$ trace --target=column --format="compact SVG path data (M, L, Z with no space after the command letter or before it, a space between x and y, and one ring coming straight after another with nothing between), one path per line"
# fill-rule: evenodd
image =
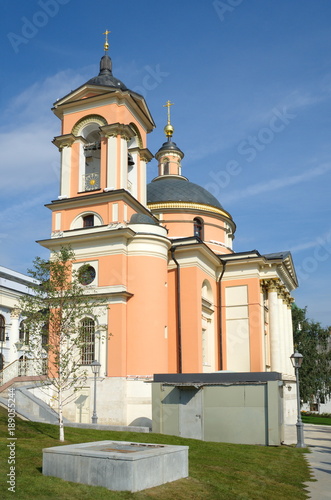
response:
M79 144L78 165L78 183L77 188L78 192L84 192L86 189L85 174L86 160L84 152L84 143L82 139L80 137ZM68 174L68 179L69 177L69 172ZM71 172L70 179L72 174ZM69 189L70 191L70 187L69 185Z
M284 313L285 335L285 373L287 374L292 373L289 371L289 367L291 363L290 359L290 355L292 354L290 351L290 341L291 333L289 329L288 316L288 299L289 301L288 294L287 294L284 301Z
M147 148L140 150L140 156L138 176L138 181L139 185L138 192L138 200L145 206L147 202L147 192L146 185L147 187L146 171L146 167L148 162L150 162L153 156L149 150Z
M264 290L262 286L261 285L260 292L260 311L261 331L261 340L262 340L261 344L263 348L262 349L262 353L263 359L262 361L264 370L266 370L267 358L266 342L265 327L265 323L264 294Z
M11 312L11 323L9 333L9 347L10 345L9 351L8 362L11 363L17 359L18 359L18 353L16 343L19 342L19 337L20 313L19 309L13 309Z
M61 148L61 177L60 192L60 196L65 197L70 197L70 177L71 151L71 146L65 146Z
M113 135L106 135L107 141L107 168L106 185L106 189L117 189L117 137Z
M71 179L72 174L71 163L72 160L71 155L71 147L73 143L77 140L77 137L72 134L66 134L61 136L55 137L53 141L52 141L55 146L57 146L61 154L60 182L60 197L70 197Z
M127 138L123 136L119 136L120 144L120 174L121 178L120 183L120 188L124 188L124 189L128 190L128 155Z
M134 162L134 164L129 170L129 166L128 169L128 188L132 195L137 199L138 197L138 171L139 157L137 153L137 148L133 148L135 149L130 150L130 153ZM129 182L130 184L130 190L129 187Z
M277 282L271 280L269 283L268 292L269 314L270 347L271 371L282 372L281 361L281 355L279 337L280 332L279 315L278 295L277 290Z
M283 297L284 299L283 287L280 285L278 288L278 299L279 321L279 343L280 361L280 365L281 369L280 372L282 373L286 372L285 363L286 363L285 356L285 343L286 333L285 331L286 319L284 316L284 306Z
M289 297L289 301L287 305L287 311L288 333L288 373L292 375L294 375L294 369L291 362L290 357L294 352L293 337L293 333L292 312L292 308L291 306L293 299Z

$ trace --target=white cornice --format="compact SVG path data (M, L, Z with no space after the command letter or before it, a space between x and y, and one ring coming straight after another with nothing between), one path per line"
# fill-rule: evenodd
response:
M118 189L105 192L91 194L85 193L80 196L58 200L53 200L51 203L44 205L52 211L57 211L87 207L93 205L100 205L112 202L124 202L139 213L143 213L153 217L153 215L150 210L143 205L127 191L124 189Z
M107 248L111 240L112 248L114 244L126 246L126 242L134 237L135 232L127 227L114 230L105 230L105 226L98 226L94 228L90 228L86 232L73 230L65 231L61 237L36 241L42 246L51 250L57 250L66 245L72 245L76 248L83 244L91 243L92 249L97 241L99 246L103 244ZM108 252L109 254L109 247Z
M218 277L221 266L219 258L204 244L196 244L192 245L183 245L175 246L175 257L181 268L189 268L196 267L208 275L211 279L216 280ZM170 260L168 267L169 270L174 269L175 265L174 261Z

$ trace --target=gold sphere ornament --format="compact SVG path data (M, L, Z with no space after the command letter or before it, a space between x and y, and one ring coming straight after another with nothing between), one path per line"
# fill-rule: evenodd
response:
M165 135L168 137L171 137L172 136L174 131L174 127L170 124L167 124L164 128Z

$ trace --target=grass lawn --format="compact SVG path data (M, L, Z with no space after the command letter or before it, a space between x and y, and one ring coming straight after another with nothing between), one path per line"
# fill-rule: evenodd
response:
M0 406L0 434L1 438L0 469L1 473L0 492L1 499L15 498L19 500L32 499L86 500L121 499L148 500L154 499L199 500L223 499L230 500L249 499L272 500L290 500L307 498L302 485L310 477L303 450L290 447L268 447L207 442L164 435L90 430L71 428L65 428L66 444L111 439L182 445L189 445L189 478L170 483L134 494L127 492L113 492L101 487L88 486L64 481L60 479L42 476L42 448L59 445L57 426L24 421L16 418L16 493L10 492L6 483L9 466L7 462L9 455L7 421L7 412Z
M317 416L311 415L306 415L302 414L302 422L310 424L323 425L331 425L331 419L330 417L326 417L315 415Z

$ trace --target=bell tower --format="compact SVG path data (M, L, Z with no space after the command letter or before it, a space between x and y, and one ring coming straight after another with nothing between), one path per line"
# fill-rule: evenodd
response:
M99 74L55 103L52 111L61 121L62 134L54 138L53 143L58 147L61 154L60 185L59 201L80 197L86 197L85 206L89 195L102 196L106 193L123 191L129 194L142 205L146 205L146 163L153 157L146 146L146 136L156 126L143 97L127 88L123 82L113 76L111 59L108 54L109 47L108 38L109 31L105 31L106 39L104 46L105 53L101 59Z
M109 393L116 393L122 402L121 391L125 393L132 380L168 369L167 310L167 274L168 252L171 244L167 236L167 231L151 213L146 204L146 164L153 157L147 148L147 134L152 131L155 125L144 98L127 88L125 84L113 75L111 59L108 54L108 32L106 32L105 53L101 58L99 74L68 94L54 104L53 111L61 121L61 134L52 140L61 153L60 196L46 206L52 211L52 237L38 242L53 252L69 244L75 254L75 260L72 265L91 300L100 294L107 303L100 307L99 323L94 325L95 333L91 355L101 363L101 373L109 378ZM118 421L126 422L126 404L117 404L119 414ZM101 343L99 324L107 328L108 337ZM116 377L121 390L113 389L112 377Z

